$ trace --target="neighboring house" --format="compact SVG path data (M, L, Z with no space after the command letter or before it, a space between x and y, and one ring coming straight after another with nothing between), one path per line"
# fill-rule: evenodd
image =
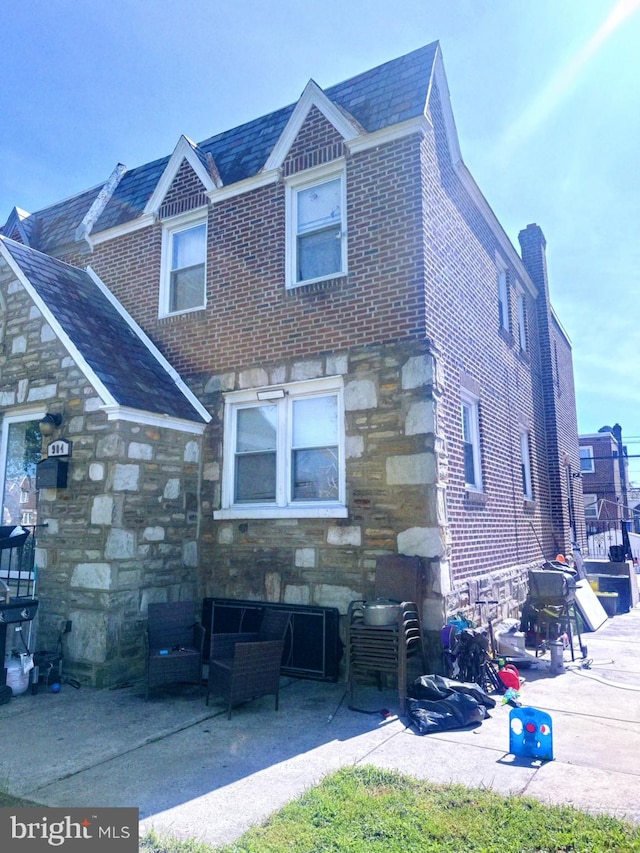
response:
M182 136L171 156L131 170L118 166L105 184L32 215L14 208L0 237L3 350L0 356L0 394L5 430L53 411L64 417L55 437L74 440L67 489L40 489L39 519L48 523L39 535L41 635L46 645L64 620L72 620L65 664L89 682L106 685L139 675L146 602L206 595L337 607L345 615L349 601L373 596L377 566L390 557L416 576L410 591L418 597L436 663L440 627L450 612L474 609L477 598L499 598L503 615L515 614L526 593L527 570L584 537L574 390L570 342L549 303L543 232L533 224L520 233L520 257L462 162L439 45L433 44L325 90L310 81L297 103L197 144Z
M589 551L593 556L607 556L610 545L627 545L623 540L623 522L629 522L625 525L631 533L634 515L629 503L629 484L627 448L623 443L621 426L615 423L614 427L604 426L595 434L579 435L581 471L584 509Z

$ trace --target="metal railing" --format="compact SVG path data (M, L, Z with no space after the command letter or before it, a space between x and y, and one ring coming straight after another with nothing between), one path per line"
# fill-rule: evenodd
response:
M0 526L0 579L8 588L11 599L21 597L33 598L35 594L37 575L35 560L36 538L36 529L43 525L17 525L15 526Z

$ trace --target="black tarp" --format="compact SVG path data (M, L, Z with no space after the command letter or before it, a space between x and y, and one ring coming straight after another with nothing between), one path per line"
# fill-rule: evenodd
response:
M488 710L495 707L495 700L476 684L460 682L437 675L423 675L409 687L407 695L407 705L409 718L420 735L459 728L480 723L488 716Z

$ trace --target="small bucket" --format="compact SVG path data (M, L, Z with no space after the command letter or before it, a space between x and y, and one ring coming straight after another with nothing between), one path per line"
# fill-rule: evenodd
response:
M29 670L25 670L21 660L12 658L6 662L6 682L7 686L11 687L14 696L22 694L26 692L28 688L30 679Z

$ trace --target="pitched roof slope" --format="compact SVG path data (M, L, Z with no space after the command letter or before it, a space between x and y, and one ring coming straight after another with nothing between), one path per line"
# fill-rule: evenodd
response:
M351 115L369 133L424 114L431 76L438 49L437 41L324 90L328 98ZM263 167L295 108L293 104L209 138L198 144L195 150L199 156L209 154L213 156L223 184L227 186L257 174ZM137 218L141 215L169 161L168 156L126 172L92 229L95 234ZM97 188L35 214L35 218L42 221L42 234L40 240L30 241L31 245L43 251L52 251L57 241L59 245L72 234L99 191ZM73 219L68 228L64 226L64 218Z
M0 244L9 255L96 376L119 405L150 413L204 423L203 417L160 360L97 284L89 273L0 236Z

